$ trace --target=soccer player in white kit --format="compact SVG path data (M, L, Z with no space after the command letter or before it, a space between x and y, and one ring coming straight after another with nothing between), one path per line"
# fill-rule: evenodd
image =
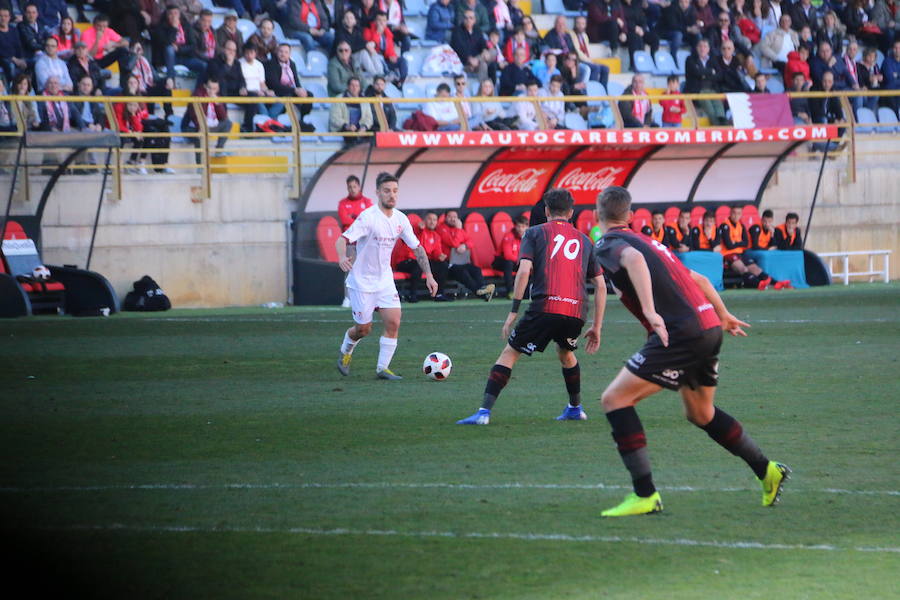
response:
M432 297L438 292L438 284L432 275L428 258L405 214L394 208L399 194L398 179L389 173L383 172L376 177L377 203L363 211L346 231L337 239L336 246L340 268L349 274L345 283L355 325L346 331L340 351L337 367L342 375L349 375L353 350L360 340L371 332L374 310L378 310L384 325L384 335L379 339L380 346L376 370L377 378L396 381L403 378L390 371L389 366L396 349L401 316L401 308L390 262L397 239L401 238L413 252L418 263L426 277L426 286ZM346 256L349 243L356 243L356 259Z

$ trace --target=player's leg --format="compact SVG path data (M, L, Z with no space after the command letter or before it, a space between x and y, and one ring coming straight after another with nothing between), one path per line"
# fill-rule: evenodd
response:
M731 260L730 266L733 271L741 276L744 287L758 287L760 282L758 276L752 272L740 257L734 256Z
M376 369L376 373L379 378L389 380L400 380L402 377L393 373L390 369L390 364L397 347L399 331L401 320L401 309L399 305L395 307L380 307L379 311L384 327L384 332L379 341L379 351Z
M605 517L625 516L651 513L663 510L661 500L653 482L645 435L641 421L634 407L641 400L661 390L662 386L637 376L624 367L601 395L601 401L603 409L612 428L612 436L616 443L619 454L632 479L634 492L628 495L622 503L601 513Z
M481 406L476 413L457 422L457 424L470 425L468 424L483 425L489 424L491 411L497 399L510 378L512 369L522 354L518 350L507 344L492 367L486 383Z
M567 406L557 420L586 420L587 416L581 405L581 395L580 366L574 352L577 348L577 342L582 330L584 323L579 319L563 317L556 317L558 322L554 336L554 340L557 345L557 352L562 368L562 373L569 399Z
M345 288L350 304L355 325L346 330L340 349L337 367L341 375L349 375L353 352L357 344L371 332L374 307L374 295L349 288Z
M698 386L695 390L685 386L681 390L686 419L707 433L714 441L734 455L745 461L760 481L763 488L762 506L770 506L777 502L782 486L790 470L787 466L769 460L763 453L757 444L744 430L740 422L724 411L714 405L715 386Z
M754 260L747 257L744 262L748 272L756 278L756 287L760 290L765 290L773 281L772 277L761 269L755 262Z

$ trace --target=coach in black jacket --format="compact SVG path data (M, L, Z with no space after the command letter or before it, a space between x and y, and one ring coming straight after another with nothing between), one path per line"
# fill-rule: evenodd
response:
M278 97L312 97L312 94L302 87L297 71L295 62L291 58L291 47L286 44L280 44L277 49L275 57L264 65L266 85L269 89L273 90ZM295 104L301 118L311 111L312 104Z
M716 90L726 93L750 92L749 88L743 78L738 68L739 64L738 59L734 56L735 50L734 43L730 40L726 40L722 42L721 51L721 56L716 57L714 61L719 73L719 79Z

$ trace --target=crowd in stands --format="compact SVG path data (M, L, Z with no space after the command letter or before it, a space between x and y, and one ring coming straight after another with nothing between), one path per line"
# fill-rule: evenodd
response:
M671 78L662 97L649 97L647 75L635 74L625 92L648 99L619 103L625 127L679 126L685 110L679 92L769 92L771 74L789 90L900 89L900 40L894 0L564 0L580 16L558 16L543 37L516 0L432 0L418 36L408 24L404 0L104 0L0 0L0 66L4 90L26 90L22 75L28 77L28 93L38 96L64 96L89 87L96 95L170 96L183 68L195 78L191 91L207 96L306 97L314 95L303 83L291 50L297 46L326 55L327 94L346 97L385 96L391 85L401 91L409 76L408 52L413 43L451 54L456 86L438 85L436 97L467 96L476 89L480 95L524 95L539 98L539 103L494 104L464 103L461 116L453 102L426 103L410 127L447 130L461 128L460 117L475 129L565 127L567 113L578 112L593 127L614 126L607 109L582 102L565 103L555 97L587 95L591 81L606 87L610 68L596 62L596 43L627 54L634 68L636 53L667 46L671 56L687 47L684 75ZM64 131L99 126L134 132L164 129L157 119L173 124L169 104L158 107L136 100L127 110L129 118L114 123L85 121L62 102L41 114L28 112L30 128ZM333 131L366 132L380 127L370 103L332 104L328 127ZM795 100L791 105L796 123L836 122L846 118L839 102L826 99ZM275 118L287 111L284 104L244 103L241 130L252 131L258 117ZM696 103L712 124L729 124L728 109L723 101L707 100ZM854 98L853 108L888 106L896 113L900 99ZM206 117L209 128L220 129L225 121L216 102L209 102ZM404 127L393 108L383 104L391 130ZM227 10L220 26L214 27L212 4ZM250 19L257 29L249 35L238 26L239 19ZM68 8L82 21L91 10L91 21L77 26ZM11 117L8 105L0 111L0 126ZM663 107L661 118L653 118L653 103ZM297 108L301 121L310 105Z

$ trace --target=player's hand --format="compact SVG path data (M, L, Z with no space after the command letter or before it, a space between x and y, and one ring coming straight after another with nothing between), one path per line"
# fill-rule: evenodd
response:
M436 281L433 276L429 274L426 277L426 286L429 292L432 297L436 296L438 289L438 285Z
M588 354L594 354L600 349L600 329L593 327L587 331L583 337L587 340L585 349Z
M507 317L502 329L501 335L502 339L508 339L515 321L517 314L510 312Z
M349 257L345 257L339 260L339 266L343 272L348 272L351 270L353 263L353 259Z
M741 327L751 327L751 325L738 319L730 313L726 313L722 319L722 328L733 336L738 336L747 337L748 335Z
M668 347L668 333L663 318L658 313L654 312L645 311L644 315L653 330L659 337L664 347Z

